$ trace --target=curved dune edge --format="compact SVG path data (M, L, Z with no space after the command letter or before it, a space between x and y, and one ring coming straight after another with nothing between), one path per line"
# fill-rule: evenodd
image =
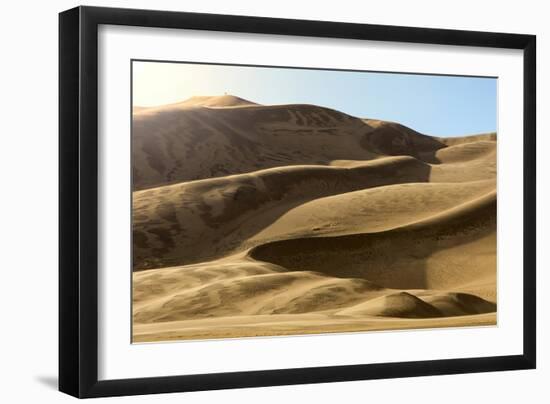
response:
M481 257L482 261L496 251L496 244L491 239L495 232L496 208L496 192L491 192L483 196L415 223L376 233L369 233L330 237L316 237L300 238L276 241L254 247L247 253L252 259L272 263L291 270L304 270L315 271L338 277L355 277L367 279L386 287L403 289L408 288L417 288L422 289L440 286L429 281L427 273L431 271L429 266L444 267L446 262L453 261L456 267L457 262L472 259L464 255L468 250L475 251L480 245L487 250ZM430 256L438 254L443 255L450 251L450 256L435 262L430 262ZM453 277L457 274L450 273L447 277ZM491 268L493 264L487 263L487 267ZM476 269L476 273L484 275ZM481 256L477 253L473 256Z
M317 237L346 235L387 231L428 220L439 215L449 215L455 209L461 210L469 203L479 203L479 198L493 199L496 184L491 179L466 183L405 183L352 191L342 194L314 199L289 210L269 226L250 239L258 244L263 244L267 241L281 240L300 237L305 235Z

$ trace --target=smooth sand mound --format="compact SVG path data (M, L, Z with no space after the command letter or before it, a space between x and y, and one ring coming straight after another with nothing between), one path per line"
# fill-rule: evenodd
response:
M415 296L406 292L399 292L379 297L341 311L338 314L357 316L380 316L391 317L414 318L421 318L440 317L444 315L438 309Z
M496 312L496 304L471 294L463 293L447 293L428 294L424 296L421 294L417 295L420 297L426 302L438 309L444 316L458 316Z
M437 160L442 163L453 163L464 162L481 159L484 161L491 159L496 159L496 142L492 141L475 141L477 142L463 143L438 150L435 155Z
M467 144L449 147L448 149L443 149L437 152L435 158L441 157L443 164L431 164L430 177L430 182L455 182L476 181L492 179L496 179L497 164L496 159L496 148L491 150L494 146L486 144L473 143L471 147Z
M494 190L496 186L494 180L457 183L411 183L382 186L331 196L319 198L303 203L285 213L272 224L250 239L258 243L282 239L318 235L339 235L378 232L398 227L424 219L486 194Z
M492 141L497 142L497 134L493 132L490 133L476 134L467 136L449 137L444 138L442 137L433 137L438 141L448 146L452 146L456 145L481 141Z
M381 296L347 308L338 312L339 315L356 316L375 316L409 318L425 318L459 316L489 313L496 311L496 305L483 299L473 295L462 293L439 293L423 292L419 295L415 295L407 292L400 292Z

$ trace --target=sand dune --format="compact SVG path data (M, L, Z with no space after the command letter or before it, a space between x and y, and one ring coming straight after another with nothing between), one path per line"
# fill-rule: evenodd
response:
M223 176L254 171L266 168L300 164L325 164L335 159L352 157L363 160L371 158L375 155L359 146L360 135L367 128L360 120L332 110L305 105L276 106L272 107L256 106L226 108L196 107L184 103L161 109L147 110L133 115L133 165L135 189L149 188L171 183ZM306 141L312 146L308 148L299 147Z
M494 189L495 185L493 180L460 183L408 183L376 187L317 199L302 204L288 211L268 227L255 235L252 239L264 241L311 235L343 235L348 234L378 232L402 226L403 224L415 222L451 208L462 202L473 199Z
M233 96L195 97L183 102L160 107L134 108L133 129L133 264L134 341L245 336L490 324L496 324L496 134L488 134L451 138L428 137L396 123L356 118L333 110L311 105L262 106Z

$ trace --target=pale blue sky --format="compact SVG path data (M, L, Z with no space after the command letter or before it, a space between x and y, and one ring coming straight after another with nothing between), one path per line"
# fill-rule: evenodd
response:
M195 95L215 95L232 94L264 105L275 104L300 103L315 104L335 109L357 117L396 121L422 133L438 136L453 136L496 131L497 119L497 80L493 78L484 78L363 72L214 65L179 63L133 62L133 104L139 106L161 105L181 101Z

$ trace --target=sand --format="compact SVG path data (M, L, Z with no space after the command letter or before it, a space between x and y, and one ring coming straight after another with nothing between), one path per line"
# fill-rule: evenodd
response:
M496 325L496 133L452 138L429 137L393 122L357 118L315 105L287 105L263 106L231 95L215 97L194 97L183 102L159 107L133 108L133 341L139 342L401 329Z

